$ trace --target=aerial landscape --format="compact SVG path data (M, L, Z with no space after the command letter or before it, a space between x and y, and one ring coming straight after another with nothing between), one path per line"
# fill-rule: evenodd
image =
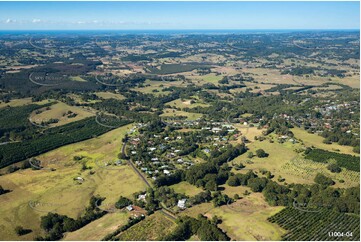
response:
M75 3L57 3L46 8L42 3L26 3L35 6L29 13L30 20L9 18L4 14L17 12L26 17L25 10L18 9L23 3L0 3L0 43L0 240L15 241L51 240L82 241L118 240L123 241L282 241L360 241L360 53L359 2L353 2L358 19L356 27L323 29L321 25L315 29L301 28L243 28L215 26L190 28L193 16L178 28L164 22L165 28L154 28L162 23L133 22L86 20L77 23L38 19L35 13L42 13L49 18L57 11L64 10L63 18L76 12L65 13L66 7L73 8ZM108 14L105 9L128 5L129 9L142 12L140 5L167 8L173 3L146 3L106 2L99 14ZM83 6L84 12L97 9L99 3L78 3L74 11ZM240 7L246 2L226 3L224 9ZM119 30L109 27L122 25L130 27ZM179 11L192 3L179 3ZM206 9L203 14L209 14L218 7ZM334 12L341 8L335 1Z

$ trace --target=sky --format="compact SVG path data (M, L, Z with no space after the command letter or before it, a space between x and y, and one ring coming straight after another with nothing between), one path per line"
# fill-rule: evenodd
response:
M218 29L360 29L360 2L0 2L0 30L106 30L139 30Z

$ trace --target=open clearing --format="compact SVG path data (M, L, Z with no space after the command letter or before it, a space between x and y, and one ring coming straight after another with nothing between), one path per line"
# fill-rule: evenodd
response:
M172 187L175 191L175 192L184 194L191 197L203 191L202 189L190 184L190 183L184 181L177 184L170 186L171 189Z
M279 176L286 179L285 182L289 184L291 183L310 184L314 184L314 178L318 173L322 173L335 179L336 184L335 187L349 187L358 185L359 173L350 171L344 169L341 173L337 174L331 173L326 168L327 165L303 159L302 155L297 153L295 150L304 147L299 143L294 144L288 141L282 144L278 142L275 135L269 135L267 139L263 141L257 141L247 144L249 151L246 153L239 156L230 162L230 164L236 164L243 163L247 168L238 171L234 170L235 173L245 173L249 168L257 172L262 169L270 171L274 176L273 180L276 181ZM252 158L247 158L248 152L253 152L254 156L257 149L262 149L270 155L266 158L259 158L255 156ZM339 183L338 180L344 180L344 183ZM271 143L268 139L271 139L275 142ZM247 164L249 160L252 164Z
M204 203L187 209L179 215L188 215L196 218L199 213L211 218L215 215L221 218L223 222L218 226L230 236L232 240L280 240L285 231L277 225L267 221L268 217L273 215L283 209L283 207L271 207L265 202L262 193L251 193L250 195L238 200L232 204L214 208L212 203ZM241 191L245 188L241 187L234 188L239 189L239 193L241 196Z
M111 98L119 100L123 100L126 98L123 95L115 93L107 92L97 92L95 93L98 97L106 99L111 99Z
M334 151L339 150L341 154L342 153L354 155L358 155L352 151L353 147L349 146L343 146L336 143L331 144L327 144L323 143L324 138L323 137L316 134L311 134L304 130L299 128L293 128L290 130L294 133L295 137L302 140L306 146L314 146L318 148L326 150L336 152Z
M62 240L71 241L83 241L90 240L92 241L97 240L99 241L107 235L115 231L117 228L126 224L128 220L129 214L125 212L117 212L115 213L109 213L98 219L92 222L80 229L73 232L67 233Z
M208 107L211 105L203 103L202 103L199 101L197 99L187 100L177 99L172 101L171 101L165 104L165 105L169 105L174 108L182 108L180 109L186 108L203 107ZM192 104L192 100L195 102L193 103Z
M94 116L94 114L82 108L74 106L70 106L64 103L60 102L57 103L49 107L38 109L42 112L36 115L36 111L33 112L30 117L32 122L34 122L38 124L49 121L51 119L56 119L60 120L56 123L53 123L48 126L52 127L59 126L63 125L83 119L89 117ZM71 114L76 114L76 116L71 118Z
M1 226L0 233L1 238L7 240L27 239L31 240L37 235L41 233L39 226L40 217L51 211L66 215L75 218L81 215L88 203L91 196L99 194L101 196L106 197L105 204L115 203L120 195L129 196L135 192L145 190L145 186L136 173L127 165L104 167L104 161L114 161L121 148L121 139L133 125L127 125L109 132L96 138L65 146L39 156L37 158L42 161L50 163L49 167L55 168L57 171L27 169L0 176L0 184L13 191L0 196L1 215L0 222ZM33 233L18 238L13 229L17 225L32 229ZM87 167L91 167L95 174L91 175L89 170L82 171L81 167L84 161ZM85 180L81 185L72 179L80 176ZM37 202L36 210L29 207L29 201L33 201ZM82 161L74 162L73 156L85 156ZM95 163L95 159L99 160Z

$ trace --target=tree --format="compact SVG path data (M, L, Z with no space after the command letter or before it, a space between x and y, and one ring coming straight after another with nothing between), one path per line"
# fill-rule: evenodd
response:
M254 155L253 152L248 152L247 157L249 158L253 158Z
M20 236L27 234L33 231L30 229L26 229L21 226L16 226L15 229L16 234Z
M121 196L120 196L119 200L115 203L115 207L119 209L123 208L131 204L132 203L131 200L128 199L128 198Z
M256 149L256 153L257 157L261 158L266 157L269 155L262 149L258 149L257 151Z
M217 191L218 187L216 181L214 180L209 180L205 185L205 189L212 191Z
M322 185L327 186L334 185L335 183L331 178L327 177L320 173L318 173L315 178L314 181L319 184Z
M250 178L248 181L248 182L247 186L250 187L253 192L260 192L265 188L267 183L267 179L265 178L261 178L255 177L257 178Z
M236 176L232 176L228 178L227 184L230 186L238 186L240 185L240 181L238 177Z
M341 172L341 168L335 163L332 163L328 165L327 168L329 170L333 173L339 173Z

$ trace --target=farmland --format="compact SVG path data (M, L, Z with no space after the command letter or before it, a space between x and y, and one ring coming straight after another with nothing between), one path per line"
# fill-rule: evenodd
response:
M28 236L29 239L40 233L38 226L40 221L40 217L49 211L53 211L73 217L79 216L83 211L87 202L92 194L99 194L107 198L106 202L109 203L115 202L120 193L129 197L133 192L143 190L144 186L135 173L129 167L125 166L104 168L103 161L108 161L115 160L120 150L121 141L117 138L125 134L130 127L129 125L110 132L97 138L66 146L44 154L37 158L57 170L51 171L45 169L41 170L23 170L4 176L0 176L0 181L2 185L10 188L13 192L0 197L2 206L3 216L1 222L6 229L2 230L10 232L7 234L2 234L3 238L12 239L17 238L13 230L9 229L13 224L20 225L25 227L30 225L34 232ZM82 171L81 166L83 162L94 170L96 174L90 175L89 171ZM81 176L85 181L81 185L74 182L73 177ZM39 205L33 209L27 204L31 201L39 202ZM83 160L77 163L73 160L73 156L84 156ZM124 185L118 186L119 182ZM16 199L14 203L14 198L22 198Z
M359 224L360 144L359 32L350 31L298 31L221 34L184 33L124 34L79 33L30 35L0 35L0 133L0 238L8 240L167 240L236 240L240 241L317 240L358 240ZM334 238L329 228L352 232L353 237ZM323 46L314 50L302 46Z

